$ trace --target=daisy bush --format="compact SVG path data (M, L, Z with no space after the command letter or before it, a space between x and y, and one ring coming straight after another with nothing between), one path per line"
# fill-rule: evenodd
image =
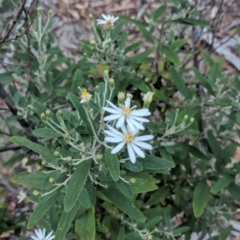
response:
M143 20L132 19L128 16L115 16L109 13L104 13L100 16L89 15L89 23L95 39L81 41L77 53L79 61L65 56L58 46L56 38L50 32L52 24L51 12L45 17L39 7L31 29L31 47L25 52L29 40L24 34L19 40L13 41L13 69L0 75L0 80L6 102L11 114L3 113L4 125L2 132L6 132L6 145L16 150L4 166L10 168L24 162L28 170L14 175L11 182L25 187L17 196L18 204L34 203L32 212L21 219L19 239L26 240L30 230L32 240L48 240L81 239L85 240L104 239L122 240L127 239L157 240L162 239L190 239L193 233L210 238L213 231L218 234L216 239L226 239L232 229L228 222L238 210L237 203L240 199L240 188L238 179L240 164L234 158L238 143L240 116L238 110L240 106L239 77L224 70L224 61L221 57L213 59L207 51L200 52L194 48L189 48L189 33L194 29L208 28L210 23L202 20L196 10L186 7L187 1L173 0L170 5L166 2L150 14L146 13ZM138 38L130 41L128 29L134 29L138 32ZM199 59L206 67L204 73L198 64L193 63L193 59ZM6 49L11 45L4 45ZM30 70L24 66L31 66Z

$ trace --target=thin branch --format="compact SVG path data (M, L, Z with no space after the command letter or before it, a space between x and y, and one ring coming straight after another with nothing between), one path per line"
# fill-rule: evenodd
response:
M14 28L20 17L24 9L25 4L26 2L26 0L23 0L17 12L16 16L12 22L8 29L4 35L0 40L0 44L1 44L5 42L6 42Z
M4 152L8 151L13 150L13 151L18 150L22 147L14 145L12 144L10 144L3 147L0 147L0 152Z

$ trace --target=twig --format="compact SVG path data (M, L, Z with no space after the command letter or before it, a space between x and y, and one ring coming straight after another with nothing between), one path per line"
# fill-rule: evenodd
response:
M19 149L22 147L11 144L8 144L10 145L7 145L3 147L0 148L0 152L4 152L12 150L14 150L14 151Z
M24 9L24 8L26 1L27 0L23 0L17 12L16 16L11 24L9 28L4 35L0 40L0 44L4 43L9 37L14 28L20 17Z

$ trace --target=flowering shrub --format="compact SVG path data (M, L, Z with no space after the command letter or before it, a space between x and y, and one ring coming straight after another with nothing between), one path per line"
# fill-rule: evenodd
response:
M167 6L163 5L150 15L146 15L148 23L132 19L126 16L115 17L110 15L103 15L103 20L95 20L90 16L95 40L81 42L80 59L76 64L73 59L65 57L57 45L54 38L49 32L52 23L50 13L45 26L42 25L42 14L40 9L32 35L31 56L32 60L31 81L27 82L23 76L26 70L22 67L18 67L5 78L12 99L18 110L14 120L7 118L6 123L13 135L9 140L14 144L21 147L9 161L8 166L26 157L29 165L38 164L37 171L20 173L12 178L11 182L32 188L28 193L21 191L18 197L19 202L28 201L35 202L36 206L27 223L27 229L40 228L31 239L81 239L85 240L104 239L189 239L192 232L210 233L214 230L218 231L219 239L224 239L232 228L222 223L233 217L235 210L234 200L240 201L239 184L235 179L240 167L233 159L238 143L234 140L239 132L233 128L240 123L239 106L239 80L237 76L223 72L223 58L213 60L206 51L201 53L208 67L208 72L204 76L196 66L187 67L188 59L195 53L191 51L181 50L188 40L174 37L178 32L173 26L177 24L187 24L191 26L209 26L206 21L181 17L182 6L178 4L170 10L176 13L174 19L168 12ZM138 41L128 44L128 33L122 29L127 22L135 25L150 46L142 52L137 51L144 42ZM22 47L28 40L23 37L20 42L14 42L15 50L14 60L21 66L27 61ZM22 94L12 82L19 82L28 90ZM23 120L29 124L20 132L17 126ZM182 216L180 222L176 225L173 220L177 216Z

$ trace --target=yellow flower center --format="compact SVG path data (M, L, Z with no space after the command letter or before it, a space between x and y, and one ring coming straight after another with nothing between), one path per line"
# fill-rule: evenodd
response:
M127 133L125 136L125 141L126 143L130 143L133 142L134 138L134 135L130 133Z
M106 25L107 28L109 29L113 27L113 23L112 20L107 20Z
M127 116L131 113L131 109L128 107L124 107L123 109L122 107L122 111L123 115Z
M85 89L84 89L81 95L81 98L84 99L88 99L90 95L88 91Z

